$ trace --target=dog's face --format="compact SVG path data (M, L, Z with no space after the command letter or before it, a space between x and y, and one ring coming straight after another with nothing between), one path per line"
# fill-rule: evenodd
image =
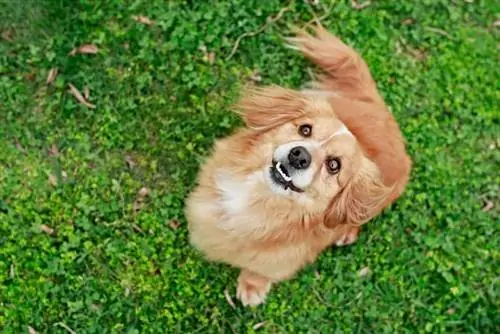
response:
M287 122L279 126L274 130L269 132L267 139L271 141L273 148L271 164L269 168L269 177L273 191L284 195L289 192L304 193L317 200L329 200L348 182L356 168L354 162L360 162L362 156L354 138L343 124L335 118L329 107L325 103L311 102L311 112L307 115Z
M353 135L337 117L326 99L315 96L307 96L301 93L277 87L269 87L249 93L238 105L248 128L259 133L259 144L270 148L269 151L263 150L265 164L264 169L269 186L274 193L297 200L306 199L313 201L315 210L325 213L325 219L359 224L372 217L376 207L387 195L388 189L383 186L378 169L364 154Z

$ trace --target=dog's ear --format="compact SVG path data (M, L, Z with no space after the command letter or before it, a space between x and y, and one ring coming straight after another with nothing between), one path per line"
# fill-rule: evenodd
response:
M297 91L276 86L266 86L266 87L246 89L240 99L236 104L236 110L243 119L247 127L259 131L267 130L304 115L306 100L304 96Z
M340 224L346 224L359 226L367 222L381 211L387 199L393 188L384 185L379 169L375 164L366 158L363 158L362 165L358 171L344 188L333 200L325 215L325 225L329 227L334 227Z

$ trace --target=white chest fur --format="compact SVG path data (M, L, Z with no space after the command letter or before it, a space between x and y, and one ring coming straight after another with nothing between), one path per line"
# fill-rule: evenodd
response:
M225 213L232 216L242 212L248 207L249 195L252 185L249 178L241 180L236 179L231 173L222 171L218 173L216 180L216 186L220 194L218 201L218 205L222 208Z

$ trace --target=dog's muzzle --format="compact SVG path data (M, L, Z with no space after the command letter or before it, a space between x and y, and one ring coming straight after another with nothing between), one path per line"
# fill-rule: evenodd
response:
M309 143L301 142L292 142L281 145L274 151L270 174L274 183L282 186L285 190L289 189L296 192L303 192L305 187L309 185L312 179L312 172L310 169L312 161L312 156L308 146Z

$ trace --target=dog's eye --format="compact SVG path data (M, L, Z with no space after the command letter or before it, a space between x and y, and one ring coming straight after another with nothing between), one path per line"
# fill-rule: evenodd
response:
M329 173L333 175L338 174L341 168L341 162L339 158L330 158L326 160L326 163Z
M308 124L304 124L299 127L299 134L305 137L310 137L312 133L312 126Z

